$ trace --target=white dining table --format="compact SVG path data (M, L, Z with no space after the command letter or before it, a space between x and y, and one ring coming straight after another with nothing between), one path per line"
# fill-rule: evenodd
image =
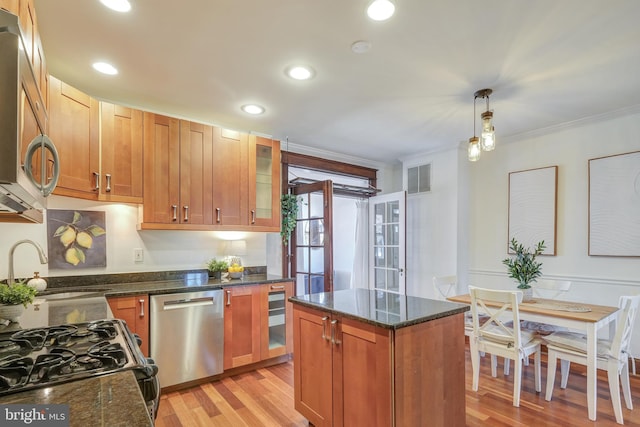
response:
M609 336L613 336L618 307L596 305L553 299L534 298L530 301L521 303L519 308L521 320L537 322L564 327L585 333L587 338L587 388L588 416L590 420L595 421L597 410L597 343L599 331L605 326L609 326ZM471 303L469 294L448 297L449 301L467 304Z

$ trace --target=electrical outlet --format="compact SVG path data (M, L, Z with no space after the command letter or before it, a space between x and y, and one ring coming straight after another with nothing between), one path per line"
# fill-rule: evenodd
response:
M135 262L139 263L144 261L144 257L143 250L142 248L135 248L134 251L134 262Z

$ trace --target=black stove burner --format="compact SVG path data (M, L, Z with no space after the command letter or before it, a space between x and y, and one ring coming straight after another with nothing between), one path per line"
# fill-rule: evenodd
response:
M11 355L0 360L0 390L6 390L24 384L27 380L33 363L33 359L28 357L23 357L19 355Z
M148 363L138 348L134 346L130 333L124 322L116 319L109 319L77 324L68 324L50 327L27 329L12 333L0 334L0 396L37 387L47 386L125 369L132 369L136 372L144 373ZM154 374L144 378L140 382L155 380Z

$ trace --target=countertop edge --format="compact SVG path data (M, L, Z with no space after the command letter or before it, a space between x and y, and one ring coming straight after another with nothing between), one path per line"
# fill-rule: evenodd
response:
M453 305L457 305L458 307L417 318L398 322L391 324L377 321L356 315L324 305L298 299L295 297L290 297L288 300L289 302L310 308L316 309L338 315L372 325L388 329L395 330L434 320L441 318L463 313L470 310L469 306L463 304L451 303Z

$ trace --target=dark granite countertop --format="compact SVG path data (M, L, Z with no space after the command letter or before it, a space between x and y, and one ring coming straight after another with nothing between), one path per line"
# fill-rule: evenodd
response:
M365 289L352 289L331 292L289 297L290 302L340 315L374 325L389 329L397 329L468 311L470 306L450 302L402 295Z
M78 278L73 277L66 280L53 278L49 279L53 285L48 287L45 291L38 295L44 298L48 295L63 292L77 291L92 292L106 297L142 294L159 294L202 291L219 289L230 286L248 285L292 281L291 279L264 273L246 274L241 279L216 279L209 277L206 272L196 271L186 273L174 278L164 279L160 276L144 276L153 279L140 281L136 276L124 274L87 276Z
M53 387L34 389L0 397L0 404L21 404L34 405L69 404L69 427L102 426L114 427L119 426L127 427L132 426L141 427L154 425L151 419L133 372L128 370L115 373L94 377L82 380L80 387L78 381L57 385Z

